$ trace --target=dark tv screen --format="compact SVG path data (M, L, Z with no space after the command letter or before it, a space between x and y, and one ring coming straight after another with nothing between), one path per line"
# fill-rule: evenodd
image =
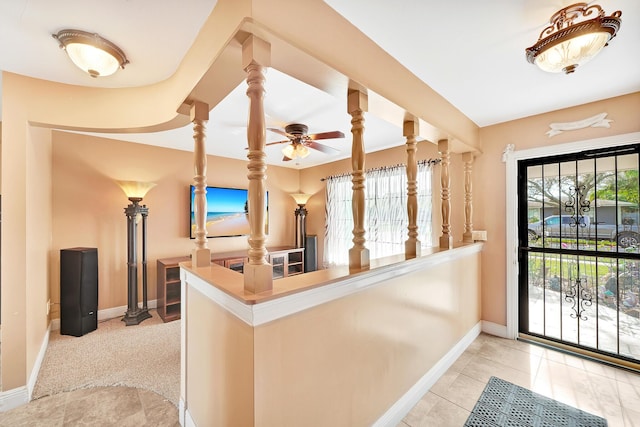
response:
M209 186L206 188L207 208L206 223L207 237L228 237L249 235L250 231L248 219L248 189L241 189ZM194 212L195 186L190 185L190 238L195 238L195 217ZM268 191L266 195L265 232L268 233Z

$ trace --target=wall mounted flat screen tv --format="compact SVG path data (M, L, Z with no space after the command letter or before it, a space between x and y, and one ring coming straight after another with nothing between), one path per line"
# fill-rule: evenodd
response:
M225 188L221 187L208 186L206 194L207 200L207 210L206 221L207 237L229 237L249 235L250 231L248 219L248 189ZM195 239L195 219L194 210L195 188L192 184L190 187L190 238ZM265 223L265 234L268 234L268 191L265 198L266 202Z

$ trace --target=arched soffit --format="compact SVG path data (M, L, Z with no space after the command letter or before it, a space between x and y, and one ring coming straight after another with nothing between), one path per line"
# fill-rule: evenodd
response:
M32 82L38 89L30 107L29 119L31 123L66 129L107 132L153 132L182 126L188 123L188 105L195 100L207 103L211 109L247 77L241 67L242 43L251 33L271 44L271 65L278 70L340 98L346 99L347 88L353 85L367 90L376 101L370 104L371 113L388 120L399 120L400 116L412 116L421 120L421 136L433 142L443 138L449 138L473 150L479 149L478 128L474 123L324 2L320 0L304 0L293 2L286 0L219 0L210 16L176 72L168 80L144 87L113 89L79 87L43 81ZM303 21L304 25L288 25L283 23Z

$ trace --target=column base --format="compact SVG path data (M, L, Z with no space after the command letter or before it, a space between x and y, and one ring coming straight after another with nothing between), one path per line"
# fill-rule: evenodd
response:
M192 267L196 268L199 267L207 267L211 265L211 253L210 249L206 248L196 248L192 250L191 255Z
M473 243L474 241L473 232L467 232L463 233L463 243Z
M122 319L125 322L126 326L136 325L140 323L146 319L153 317L152 316L147 309L141 309L137 307L135 309L131 310L128 309Z
M421 245L420 241L416 240L408 240L406 241L405 242L405 258L408 259L417 257L421 256Z
M350 248L349 251L349 270L355 270L368 269L370 265L369 250L366 248L358 249L360 248Z
M272 290L273 286L273 268L271 264L267 264L253 265L248 262L244 264L243 272L244 276L244 290L256 294L265 291Z
M444 235L440 237L439 242L439 248L442 249L452 249L453 247L453 240L452 236L448 235Z

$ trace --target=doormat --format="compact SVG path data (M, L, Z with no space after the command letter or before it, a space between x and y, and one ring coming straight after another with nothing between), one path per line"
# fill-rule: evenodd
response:
M562 426L573 427L604 427L608 425L606 419L588 413L531 391L496 377L491 377L469 417L464 425L466 427L501 427L505 426L524 427L558 427Z

